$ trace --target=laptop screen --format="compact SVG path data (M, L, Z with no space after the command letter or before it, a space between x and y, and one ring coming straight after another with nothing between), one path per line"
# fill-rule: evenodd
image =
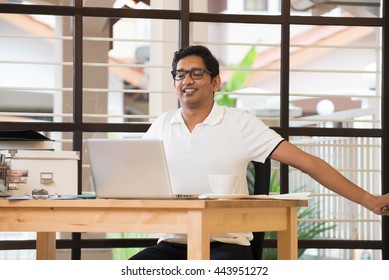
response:
M87 139L87 149L90 161L91 170L96 196L102 198L139 198L172 197L172 191L170 183L169 173L162 140L154 139L133 138L129 139Z

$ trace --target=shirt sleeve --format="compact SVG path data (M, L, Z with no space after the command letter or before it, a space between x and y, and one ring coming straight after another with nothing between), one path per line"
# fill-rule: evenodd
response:
M281 142L284 140L278 133L271 129L257 117L247 111L242 111L239 120L239 126L241 138L241 142L243 146L243 148L247 151L247 155L250 161L264 162L279 144Z

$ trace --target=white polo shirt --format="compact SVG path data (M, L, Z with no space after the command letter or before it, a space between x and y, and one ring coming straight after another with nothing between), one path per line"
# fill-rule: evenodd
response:
M173 192L177 194L197 194L210 193L211 191L208 181L208 174L239 174L238 193L248 194L246 174L247 166L250 161L264 162L279 143L283 141L282 137L256 117L245 110L234 108L221 107L215 103L210 113L203 123L199 124L190 132L184 122L180 109L167 112L154 121L144 137L163 139L172 184ZM214 234L210 240L245 245L250 245L249 240L253 239L251 233L226 233L222 234ZM161 240L167 240L171 242L186 243L186 235L169 234L164 236Z

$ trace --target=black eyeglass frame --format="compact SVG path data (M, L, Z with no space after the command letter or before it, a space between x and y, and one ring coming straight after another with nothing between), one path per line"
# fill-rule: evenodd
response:
M190 68L192 69L184 70L183 69L177 70L172 70L171 73L175 81L179 81L184 80L187 74L189 74L190 78L194 80L198 80L202 79L205 73L208 73L210 76L213 73L208 70L203 68ZM202 72L201 77L194 77L193 75L194 71L200 71ZM182 78L177 79L177 72L181 72L186 74L182 76Z

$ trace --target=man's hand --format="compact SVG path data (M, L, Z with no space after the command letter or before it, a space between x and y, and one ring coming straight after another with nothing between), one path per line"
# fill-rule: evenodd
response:
M382 215L389 216L389 206L386 206L381 209Z

